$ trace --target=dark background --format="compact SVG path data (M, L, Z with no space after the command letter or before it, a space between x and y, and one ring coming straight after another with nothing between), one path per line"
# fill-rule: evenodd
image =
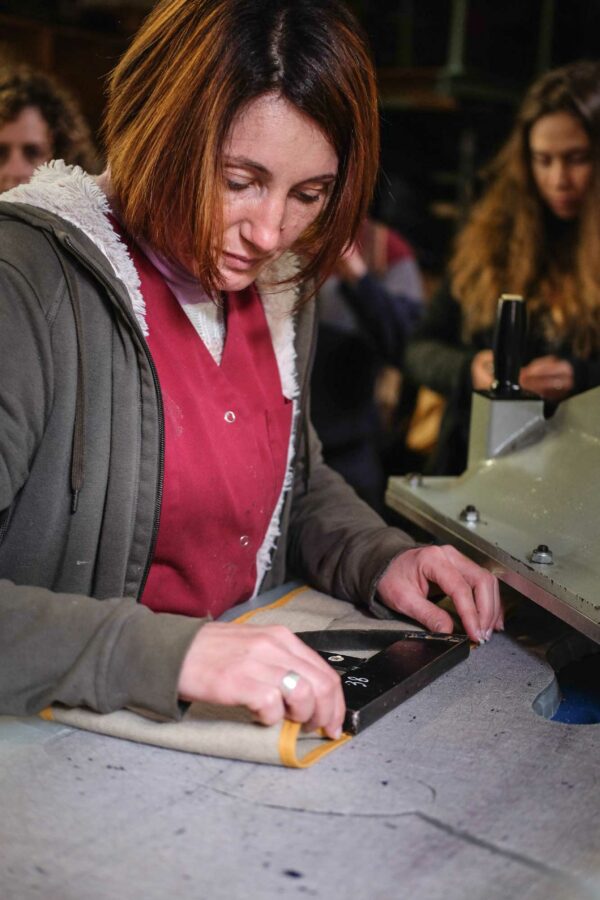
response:
M397 227L414 242L424 269L434 274L442 268L449 241L480 185L479 172L507 134L516 105L526 85L544 70L580 58L600 58L600 0L354 0L348 0L368 32L379 75L382 119L382 178L376 201L376 214ZM0 54L27 61L59 76L76 95L97 136L102 118L105 78L153 2L149 0L0 0Z

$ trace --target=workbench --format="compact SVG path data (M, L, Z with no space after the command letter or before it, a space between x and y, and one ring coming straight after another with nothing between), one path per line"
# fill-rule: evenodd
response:
M539 650L567 627L527 603L508 623L508 630L470 653L469 658L310 769L296 770L198 756L109 738L36 719L0 718L0 895L3 900L235 900L239 898L368 898L372 900L480 900L566 900L600 897L600 759L598 726L561 724L548 719L557 702L554 672Z

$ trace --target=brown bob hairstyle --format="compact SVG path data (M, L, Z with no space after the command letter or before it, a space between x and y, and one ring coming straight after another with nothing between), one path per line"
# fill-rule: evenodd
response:
M378 166L379 132L376 85L372 64L357 21L339 0L162 0L149 16L110 78L105 138L112 183L126 228L172 260L185 261L208 290L217 291L219 247L214 236L222 234L223 184L222 151L234 119L250 101L268 93L277 93L317 124L335 149L339 162L338 177L326 206L314 224L301 237L295 249L303 265L294 282L313 277L319 283L331 269L344 247L352 240L369 205Z

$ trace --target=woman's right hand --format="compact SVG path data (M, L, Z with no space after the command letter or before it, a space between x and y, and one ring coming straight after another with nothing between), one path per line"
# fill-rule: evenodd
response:
M471 377L474 390L490 390L494 379L493 350L482 350L476 354L471 363Z
M341 733L345 710L345 706L340 677L322 658L285 627L244 625L229 623L209 622L198 631L184 659L178 684L178 695L185 701L200 701L229 706L243 705L250 710L259 723L273 725L285 718L302 723L308 731L321 727L330 738L337 738ZM282 680L290 671L301 676L292 691L282 691Z
M557 402L563 400L573 392L575 381L575 375L573 365L567 360L550 355L535 359L520 370L520 384L523 389L539 395L544 399Z

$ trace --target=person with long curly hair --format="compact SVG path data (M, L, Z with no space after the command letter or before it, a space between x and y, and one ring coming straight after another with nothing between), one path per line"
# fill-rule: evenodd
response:
M89 128L75 100L67 90L54 78L25 64L4 63L0 68L0 193L29 180L38 166L54 158L62 159L68 164L79 165L89 172L98 171L97 158Z
M498 297L503 293L522 295L526 303L528 328L520 385L553 405L570 396L600 384L600 62L579 61L546 73L535 81L524 97L511 134L489 168L490 183L456 240L447 283L434 298L406 353L405 371L412 380L442 394L447 402L436 447L425 466L431 474L458 474L465 469L472 389L490 389L494 378L492 344Z

